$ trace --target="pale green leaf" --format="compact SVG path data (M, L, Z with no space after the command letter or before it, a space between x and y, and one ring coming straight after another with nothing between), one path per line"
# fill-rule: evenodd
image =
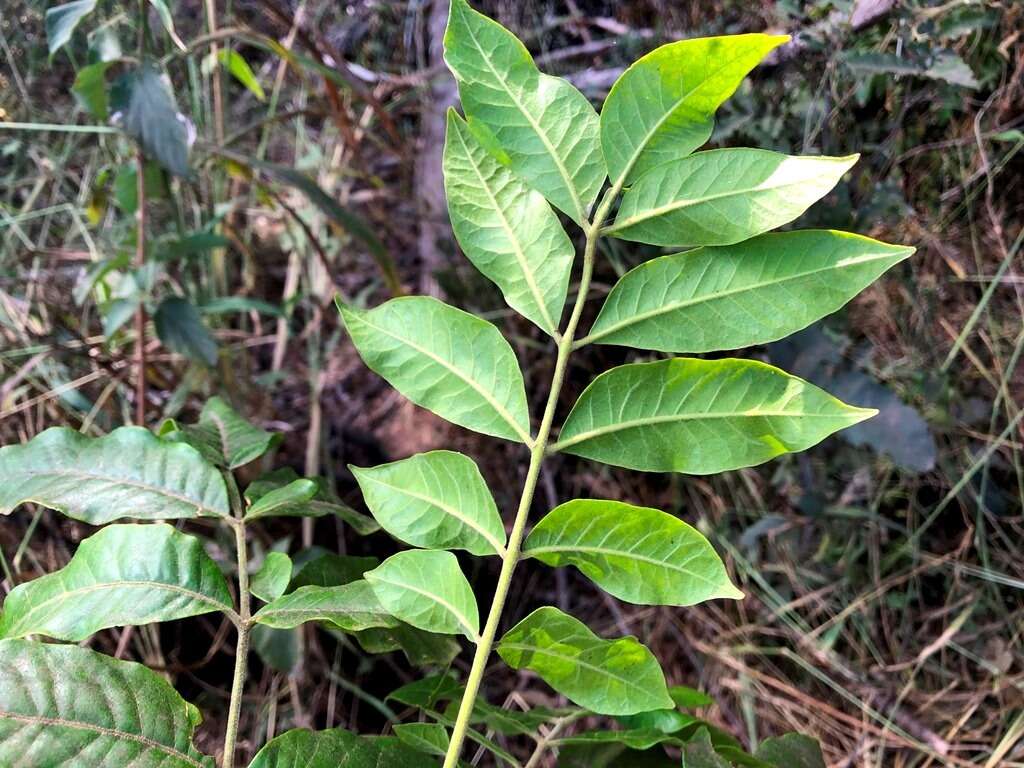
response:
M571 411L552 451L561 451L610 464L645 471L671 471L700 475L757 465L779 455L809 448L833 433L872 416L876 411L849 406L809 383L762 362L733 359L711 360L678 358L656 362L625 365L602 374L587 387Z
M45 25L49 52L51 56L70 41L72 35L79 22L95 10L96 6L96 0L73 0L75 1L49 8L45 13Z
M35 502L92 525L99 525L123 518L158 520L230 515L230 510L223 476L191 446L164 442L142 427L122 427L103 437L91 438L65 427L55 427L45 431L26 444L0 448L0 514L8 514L21 503Z
M420 753L431 755L444 756L449 746L449 737L447 729L438 723L406 723L393 726L393 730L398 739Z
M166 76L152 63L144 62L135 69L127 71L114 82L110 96L111 121L120 126L126 134L138 142L147 156L175 175L185 178L193 177L189 163L188 122L179 111Z
M302 587L267 604L255 614L254 619L257 623L280 629L292 628L311 621L324 622L334 628L347 632L358 632L375 627L397 627L399 622L384 609L368 582L364 580L357 580L341 586L323 587L313 585Z
M248 768L426 768L437 764L395 738L359 736L339 728L325 731L291 730L273 739L262 748L250 764Z
M272 516L281 517L318 517L333 515L348 523L359 535L368 535L379 530L379 525L371 518L353 509L342 501L330 490L326 480L318 477L296 484L301 478L291 468L282 468L266 474L251 483L246 489L244 495L250 506L246 516L249 520ZM314 482L318 490L312 498L303 500L306 482ZM263 501L270 493L275 493L273 503ZM290 486L288 493L277 493Z
M276 488L261 496L250 506L246 513L245 518L249 520L278 515L300 505L305 505L317 495L319 487L315 481L304 478L299 478L281 487Z
M633 637L605 640L592 633L586 625L552 607L544 607L533 612L508 632L498 644L497 651L504 661L516 669L531 669L556 690L580 706L599 714L626 715L673 707L662 672L653 654Z
M606 176L599 140L599 119L590 102L567 81L540 73L526 48L513 34L496 22L473 10L465 0L453 0L444 41L444 59L456 78L465 114L489 128L508 157L512 170L582 226Z
M165 524L109 526L83 541L65 568L18 586L5 598L0 616L0 637L20 637L37 634L70 641L79 641L104 628L166 621L218 611L231 610L232 600L223 575L206 553L200 541Z
M107 768L114 765L136 768L214 768L213 760L200 754L192 744L192 735L201 718L197 709L186 701L161 677L140 664L114 659L84 648L10 639L0 642L0 754L18 758L11 766L40 768Z
M410 400L463 427L494 436L530 443L529 420L523 378L513 351L496 327L481 319L429 297L404 297L389 301L372 310L362 311L337 303L346 327L364 362Z
M239 53L232 49L224 49L219 52L219 61L235 79L255 96L261 102L266 100L265 92L245 58Z
M591 331L579 344L602 343L669 352L704 352L745 347L782 339L840 308L892 266L911 255L915 249L885 243L845 232L809 230L766 234L732 246L706 247L653 259L626 273L609 293Z
M789 39L786 35L745 34L682 40L664 45L634 62L612 86L600 115L602 148L613 184L629 184L655 166L684 157L702 145L710 138L713 128L713 116L718 107L733 94L743 79L769 52Z
M620 599L637 604L689 606L714 598L741 598L742 594L731 582L722 562L706 538L695 529L673 516L658 510L605 500L573 500L556 507L534 527L523 546L523 555L536 558L552 566L573 565L606 591Z
M293 566L291 559L288 555L282 552L271 551L266 555L260 567L250 580L250 590L253 595L268 603L282 597L291 582Z
M224 467L235 469L254 461L280 442L281 434L268 432L253 425L230 406L228 402L215 395L205 403L196 424L180 425L174 422L165 422L160 431L160 436L167 440L182 441L194 446L210 461Z
M431 549L464 549L476 555L502 555L505 550L506 533L494 500L476 464L469 457L455 452L439 450L416 455L406 459L370 468L350 467L361 488L366 504L382 527L397 539L411 545Z
M606 232L623 239L665 246L730 245L791 222L833 188L843 175L857 161L858 155L845 157L791 156L759 149L718 149L699 153L655 167L640 178L624 195L614 224Z
M462 634L474 641L478 639L479 627L478 606L472 589L461 570L456 557L448 552L432 550L411 550L393 555L375 569L364 574L380 602L389 613L414 627L430 632L444 634Z

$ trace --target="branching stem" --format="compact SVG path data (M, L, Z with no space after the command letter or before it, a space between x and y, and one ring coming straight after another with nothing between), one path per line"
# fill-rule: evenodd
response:
M241 504L237 487L229 473L228 483L234 515L231 523L235 533L239 596L239 620L237 624L237 638L235 663L223 752L222 768L234 768L234 760L240 719L242 698L246 679L251 626L251 605L249 589L248 556L244 510Z
M603 222L619 190L614 186L603 199L586 231L582 270L577 296L566 329L557 339L557 356L548 396L537 435L531 447L530 460L519 505L516 513L491 606L483 632L478 642L471 668L444 762L444 768L456 768L479 690L501 620L513 573L520 557L522 540L547 447L560 392L562 387L578 324L586 302L592 276L597 244Z

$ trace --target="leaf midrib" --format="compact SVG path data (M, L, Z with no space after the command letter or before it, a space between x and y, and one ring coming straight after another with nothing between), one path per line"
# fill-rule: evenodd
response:
M34 725L46 725L64 727L92 732L117 739L139 743L149 749L161 752L171 757L179 759L195 768L205 768L202 762L172 747L160 743L140 734L134 734L119 730L81 721L33 715L26 715L0 710L0 720L7 719Z
M717 582L699 573L666 561L624 550L618 550L592 545L550 545L538 547L531 547L523 549L523 555L532 557L540 553L565 553L580 552L627 558L675 571L695 578L715 587L720 586ZM697 553L688 559L693 559L701 554Z
M782 278L721 291L704 294L687 299L668 303L619 321L602 330L595 330L578 343L582 344L595 342L599 339L614 333L626 327L643 322L657 316L702 303L716 301L729 296L783 284L824 272L835 271L901 256L901 254L874 254L860 258L848 260L842 264L833 263L826 266L786 276Z
M418 594L431 600L450 612L475 642L479 639L479 632L470 623L460 610L440 596L410 584L387 579L375 574L367 573L364 577L370 581L374 581Z

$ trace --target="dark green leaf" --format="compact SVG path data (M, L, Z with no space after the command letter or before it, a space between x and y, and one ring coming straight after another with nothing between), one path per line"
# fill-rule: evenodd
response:
M755 753L756 757L779 768L826 768L826 764L819 745L813 738L797 733L789 733L781 736L767 739L759 746Z
M139 142L145 154L173 174L187 179L193 177L189 164L189 136L188 121L179 111L165 75L151 63L144 63L120 76L113 85L110 98L111 120L122 128L127 135Z
M326 481L322 478L311 478L318 486L318 492L310 500L275 506L272 515L280 517L320 517L328 515L334 515L343 520L361 535L367 535L379 530L379 525L371 518L354 510L339 499L330 491ZM245 493L246 500L252 505L257 504L263 497L292 483L300 478L291 468L282 468L262 476L247 487Z
M218 346L194 305L185 298L171 296L161 301L154 315L154 322L157 334L163 343L171 350L209 366L215 366L218 356Z
M209 461L230 469L236 469L254 461L280 442L281 435L263 430L253 425L221 398L215 395L205 403L197 423L186 425L165 422L160 434L166 440L185 442L198 449Z
M267 743L250 764L249 768L426 768L437 764L395 738L358 736L342 729L335 729L315 732L302 729L289 731Z

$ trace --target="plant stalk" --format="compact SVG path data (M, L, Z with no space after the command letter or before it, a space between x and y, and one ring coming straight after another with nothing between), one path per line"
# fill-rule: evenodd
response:
M480 686L494 643L515 568L520 557L521 545L546 451L553 421L569 358L573 349L575 334L586 300L592 276L597 242L599 238L601 226L618 191L614 187L604 198L586 232L582 271L576 301L564 332L558 340L557 357L547 400L537 435L531 448L529 467L493 598L485 626L477 646L444 762L444 768L456 768Z
M134 363L135 371L135 394L136 406L135 421L138 426L145 426L146 408L146 343L145 332L146 318L145 303L140 296L134 319L135 337ZM134 266L137 272L145 267L146 225L145 208L146 204L145 187L145 157L140 147L137 151L137 163L136 168L137 182L136 219L137 224L136 247Z
M239 620L237 624L237 633L236 655L227 724L224 741L222 768L234 768L234 761L241 710L242 696L246 680L251 624L251 604L249 590L248 557L244 511L241 506L238 491L233 479L229 476L228 484L236 517L230 521L235 532L238 575L239 599Z

